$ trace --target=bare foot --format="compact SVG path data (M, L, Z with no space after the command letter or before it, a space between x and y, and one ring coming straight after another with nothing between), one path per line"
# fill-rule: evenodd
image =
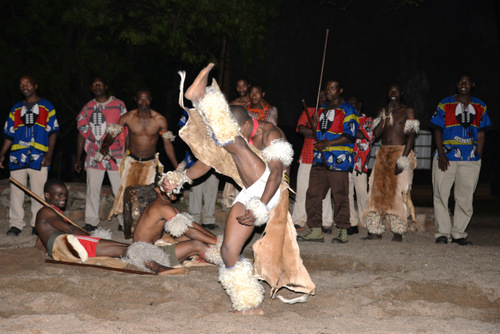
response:
M178 268L174 268L162 267L157 271L157 275L161 276L170 275L184 275L188 273L188 271L187 269L182 267Z
M253 309L241 311L232 311L233 313L243 315L264 315L264 310L263 312L262 308L258 307Z
M187 90L185 94L186 98L196 104L202 99L205 93L205 89L207 85L209 73L214 66L214 63L211 63L201 71L192 84Z

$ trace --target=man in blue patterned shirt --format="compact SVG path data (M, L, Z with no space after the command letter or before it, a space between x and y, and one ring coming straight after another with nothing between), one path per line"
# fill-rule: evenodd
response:
M335 224L339 230L337 238L332 239L332 243L344 243L348 242L347 230L350 226L350 212L348 196L349 190L348 172L352 171L354 162L353 157L353 149L359 122L356 110L349 103L345 102L342 96L343 90L338 81L327 81L325 89L326 97L328 102L318 111L319 119L316 125L316 135L318 140L314 144L314 157L309 179L309 185L306 195L307 224L311 229L307 235L297 237L299 241L316 241L323 242L324 240L321 230L322 222L322 201L330 188L332 192L334 204L334 218Z
M10 175L22 184L27 185L28 177L31 190L41 198L43 198L43 188L47 178L56 141L56 135L60 131L53 105L48 100L38 97L36 90L38 86L32 76L24 76L20 78L19 88L25 99L14 105L6 121L3 134L4 141L0 154L0 168L4 168L5 157L10 148L10 156L9 163ZM11 183L10 210L9 208L10 227L6 235L18 236L25 225L23 204L24 200L24 191ZM34 234L35 219L37 212L43 206L32 198L31 205L32 213L31 226Z
M465 231L472 216L473 210L473 195L478 182L482 156L485 140L485 132L491 125L487 112L487 108L484 102L472 96L471 92L475 84L470 74L461 74L458 79L456 86L457 94L443 99L439 104L431 120L431 125L434 129L434 139L437 149L433 160L432 175L434 198L434 211L438 230L435 236L437 244L446 244L451 235L451 242L461 245L467 245L471 244ZM453 223L451 222L448 210L448 202L451 189L454 184L455 205Z

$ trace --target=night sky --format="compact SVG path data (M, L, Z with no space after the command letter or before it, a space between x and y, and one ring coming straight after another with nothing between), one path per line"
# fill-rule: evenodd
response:
M365 113L373 116L386 101L386 90L391 83L401 83L405 92L403 102L415 108L423 129L428 129L429 121L436 106L441 99L454 93L456 77L460 72L467 71L475 75L476 87L472 94L486 102L495 130L499 127L500 117L497 111L500 106L500 84L499 1L489 0L462 1L452 0L423 0L418 7L408 6L396 9L397 0L364 1L358 0L319 1L285 0L279 17L269 24L264 49L265 59L246 70L243 66L244 60L255 56L231 50L231 86L239 75L245 75L253 82L259 82L265 87L266 99L279 109L279 126L285 130L296 151L296 158L300 151L302 138L295 134L295 126L302 110L301 99L305 99L309 106L315 105L320 74L326 28L330 30L323 82L332 78L340 81L344 89L344 98L355 95L363 100ZM181 111L177 104L179 78L175 73L179 68L168 69L169 75L160 81L152 76L150 84L154 94L153 107L166 115L174 131ZM500 167L500 134L496 131L488 133L483 164L482 179L488 181L493 178L493 171ZM115 84L112 92L128 103L129 110L135 108L132 97L122 95ZM51 99L50 87L44 87L40 91L45 98ZM187 86L198 70L189 69ZM74 154L73 144L68 144L66 154ZM236 94L232 89L227 89L230 99ZM11 98L15 101L23 98L20 94ZM8 110L4 110L1 117L3 123ZM181 146L178 150L178 159L183 155ZM4 100L1 108L6 108Z

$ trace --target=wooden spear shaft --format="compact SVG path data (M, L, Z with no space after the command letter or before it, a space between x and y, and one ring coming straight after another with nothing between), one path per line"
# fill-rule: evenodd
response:
M10 181L27 193L42 204L50 208L58 215L72 225L76 227L87 234L89 233L86 231L81 227L56 209L51 205L34 193L23 185L18 181L12 177L9 177Z
M321 88L322 80L324 69L325 60L326 56L327 45L328 41L329 29L327 29L326 32L324 47L324 49L322 63L320 75L319 85L318 90L316 103L315 114L317 111L319 106L319 100Z

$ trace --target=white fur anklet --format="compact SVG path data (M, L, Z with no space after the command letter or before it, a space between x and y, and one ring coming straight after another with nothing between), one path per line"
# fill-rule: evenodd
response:
M219 281L230 297L233 309L240 311L244 311L256 308L263 302L264 296L264 290L262 286L253 275L253 266L249 259L243 258L232 267L228 268L221 266L219 270Z
M221 255L220 251L223 241L223 235L218 235L216 245L210 245L206 252L202 255L208 261L216 265L220 266L224 264Z
M390 225L391 230L393 233L402 234L406 233L408 230L408 222L406 221L401 220L401 219L394 215L387 215L388 219L389 219Z
M269 210L266 205L262 203L260 199L256 197L253 197L249 200L248 200L245 206L248 210L252 211L252 212L256 219L254 223L255 226L260 226L266 224L269 220L270 217Z
M406 170L410 168L410 160L408 157L404 156L399 156L396 163L397 167L398 167L403 170Z
M364 223L369 233L380 235L384 233L385 229L385 227L382 223L381 221L381 217L379 213L371 211L363 218Z
M144 270L148 270L145 265L146 261L147 262L153 261L163 266L170 267L170 260L169 255L159 248L151 244L143 242L136 242L131 244L128 248L126 256L122 260L133 265L138 267Z
M166 232L175 237L179 237L183 235L189 227L192 227L194 219L192 216L187 213L179 213L169 220L165 222L164 228Z
M106 132L106 133L111 135L114 138L123 131L123 127L117 124L111 124L107 127Z
M262 150L262 154L264 158L267 162L271 160L278 160L282 162L285 167L290 166L293 160L293 156L294 152L291 144L285 140L280 138L281 139L276 139L271 142L269 146Z
M217 145L222 146L226 145L234 141L236 137L240 135L240 129L237 122L233 117L230 111L229 106L223 94L217 87L210 86L206 88L205 95L199 102L196 108L206 123L212 131L213 137Z
M413 132L416 134L418 134L420 129L420 127L419 129L420 124L419 120L413 119L407 119L405 123L404 132L404 134L408 134L412 132Z

